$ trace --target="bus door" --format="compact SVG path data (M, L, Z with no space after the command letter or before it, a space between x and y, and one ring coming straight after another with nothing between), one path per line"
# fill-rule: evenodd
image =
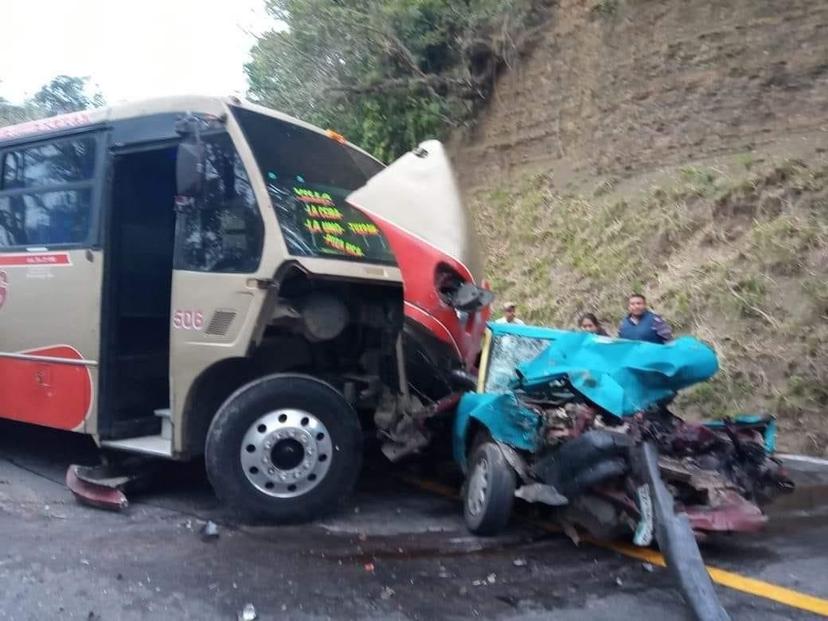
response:
M178 423L188 393L197 377L208 367L227 358L240 358L246 355L259 310L264 301L266 288L260 287L256 278L269 278L273 273L273 266L261 267L265 238L265 227L248 173L230 133L222 131L204 134L203 188L197 200L180 202L177 207L171 305L170 368L174 446L177 450L200 452L204 446L184 446L184 429ZM201 417L200 422L209 422L209 417ZM192 437L204 436L196 431Z
M98 241L104 133L88 131L58 138L32 141L0 148L0 417L67 430L95 432L103 255Z

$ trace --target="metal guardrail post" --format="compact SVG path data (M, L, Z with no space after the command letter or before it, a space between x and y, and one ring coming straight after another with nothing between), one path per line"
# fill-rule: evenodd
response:
M674 499L662 481L658 466L658 452L653 444L645 441L640 446L640 459L641 473L651 492L655 516L655 533L660 548L667 560L667 564L678 584L680 592L698 621L729 621L730 617L720 603L712 582L703 562L693 531L685 514L676 515L674 511Z

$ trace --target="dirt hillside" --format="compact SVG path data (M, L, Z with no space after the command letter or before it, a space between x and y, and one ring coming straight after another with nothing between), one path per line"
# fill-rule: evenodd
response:
M679 404L686 415L722 415L744 411L768 411L780 415L782 448L828 456L828 3L819 0L778 2L751 0L560 0L528 55L500 76L493 98L473 129L455 139L452 148L489 257L488 273L501 297L516 298L528 320L570 327L580 311L593 310L614 327L622 314L627 291L643 289L679 332L693 334L715 345L723 367L715 380L686 394Z

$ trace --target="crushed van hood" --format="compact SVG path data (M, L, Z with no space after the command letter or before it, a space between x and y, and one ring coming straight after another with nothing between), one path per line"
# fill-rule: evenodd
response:
M518 378L512 383L513 387L529 388L563 378L569 379L571 386L592 402L616 416L628 416L674 396L678 391L712 377L718 371L718 361L715 353L710 347L691 337L683 337L664 345L610 338L583 332L574 332L534 327L493 324L492 328L495 334L509 334L545 339L549 344L536 357L518 364L515 371Z

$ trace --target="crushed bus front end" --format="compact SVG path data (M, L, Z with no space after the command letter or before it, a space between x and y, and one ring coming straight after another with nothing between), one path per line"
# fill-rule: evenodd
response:
M464 387L476 372L483 335L494 297L481 277L481 260L470 217L464 208L447 154L439 141L427 141L370 179L365 186L348 197L348 202L372 218L388 239L403 278L405 323L400 350L402 377L398 394L390 397L377 410L374 421L385 441L383 449L387 457L396 460L425 448L436 433L431 425L450 422L450 416Z

